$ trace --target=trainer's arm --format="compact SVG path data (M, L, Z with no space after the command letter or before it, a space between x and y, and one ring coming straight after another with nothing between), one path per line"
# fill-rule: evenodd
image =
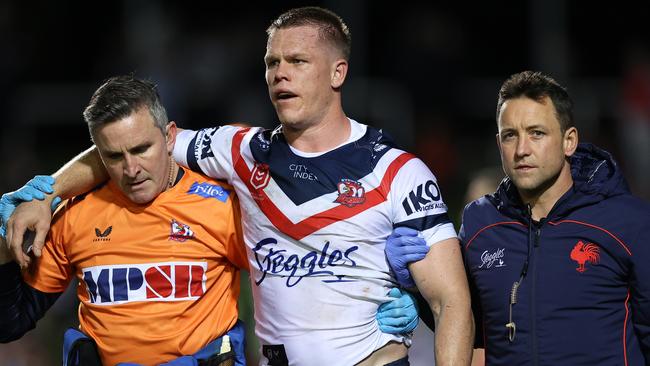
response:
M32 248L36 256L40 256L45 239L50 226L51 216L50 206L53 199L58 196L65 199L90 191L94 187L108 179L108 175L103 165L96 147L93 146L77 156L52 175L57 180L53 187L54 192L46 197L44 201L36 200L20 204L7 222L7 239L8 245L20 267L28 266L30 259L22 251L22 244L24 235L27 228L36 232Z
M96 147L94 145L78 155L58 170L53 176L56 180L54 187L54 192L51 197L59 196L63 199L67 199L87 192L99 184L105 182L109 178L100 157Z
M418 288L427 301L434 315L435 323L435 351L436 365L440 366L461 365L470 365L472 354L472 348L474 333L474 326L471 308L469 290L461 256L460 247L457 239L451 238L432 245L427 255L423 260L410 264L409 267Z
M20 338L28 331L34 328L36 323L45 313L59 297L61 293L45 293L32 288L23 281L18 265L12 260L11 255L7 250L3 239L0 237L0 343L7 343Z

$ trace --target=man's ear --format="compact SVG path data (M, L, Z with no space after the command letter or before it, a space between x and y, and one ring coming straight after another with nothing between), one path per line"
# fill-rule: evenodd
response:
M569 127L565 132L563 138L563 144L564 154L567 158L573 155L577 148L579 141L578 130L574 127Z
M348 67L348 62L344 59L337 59L333 65L331 76L331 84L332 88L336 89L340 88L343 84L347 75Z
M174 148L176 137L178 131L177 130L176 123L173 121L169 121L165 128L165 134L167 146L167 150L170 155L172 154Z

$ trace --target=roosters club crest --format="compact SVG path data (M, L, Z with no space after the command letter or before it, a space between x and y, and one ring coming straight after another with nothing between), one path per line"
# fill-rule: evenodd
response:
M269 166L266 164L255 162L254 167L251 173L250 184L257 190L264 189L268 184L270 179Z
M352 207L356 205L364 203L366 199L365 195L365 191L360 182L348 179L342 179L337 186L339 196L337 198L334 202L340 203L348 207Z
M581 273L585 272L587 268L586 269L585 265L588 261L592 264L598 264L600 257L600 250L597 244L589 243L586 244L581 241L577 241L579 242L575 245L570 254L570 258L578 263L578 268L575 270Z
M194 233L190 228L190 226L182 223L172 218L171 225L171 232L169 238L171 240L180 242L184 242L193 237Z

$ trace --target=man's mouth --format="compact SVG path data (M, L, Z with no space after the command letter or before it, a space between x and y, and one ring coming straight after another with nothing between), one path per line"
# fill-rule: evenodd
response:
M518 171L529 171L535 168L531 165L519 165L514 168Z
M297 95L291 92L287 91L282 91L275 93L275 97L276 101L281 101L290 99L296 97Z
M146 181L146 179L142 179L142 180L135 181L128 183L128 186L132 189L136 189L142 186Z

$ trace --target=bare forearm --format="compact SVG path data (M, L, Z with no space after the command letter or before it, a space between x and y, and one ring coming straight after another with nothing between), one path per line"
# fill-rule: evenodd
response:
M435 345L436 365L442 366L461 365L470 365L472 354L472 348L474 333L474 326L471 308L469 290L463 266L458 243L455 239L449 239L433 245L424 259L409 266L418 288L428 303L434 315L436 332L435 333Z
M83 152L59 169L53 176L56 180L52 197L58 196L65 199L87 192L99 184L107 180L108 176L95 146L92 147Z
M471 311L463 304L448 304L442 304L436 325L435 340L435 347L436 365L470 365L472 357L471 351L471 347L474 331L474 325Z

